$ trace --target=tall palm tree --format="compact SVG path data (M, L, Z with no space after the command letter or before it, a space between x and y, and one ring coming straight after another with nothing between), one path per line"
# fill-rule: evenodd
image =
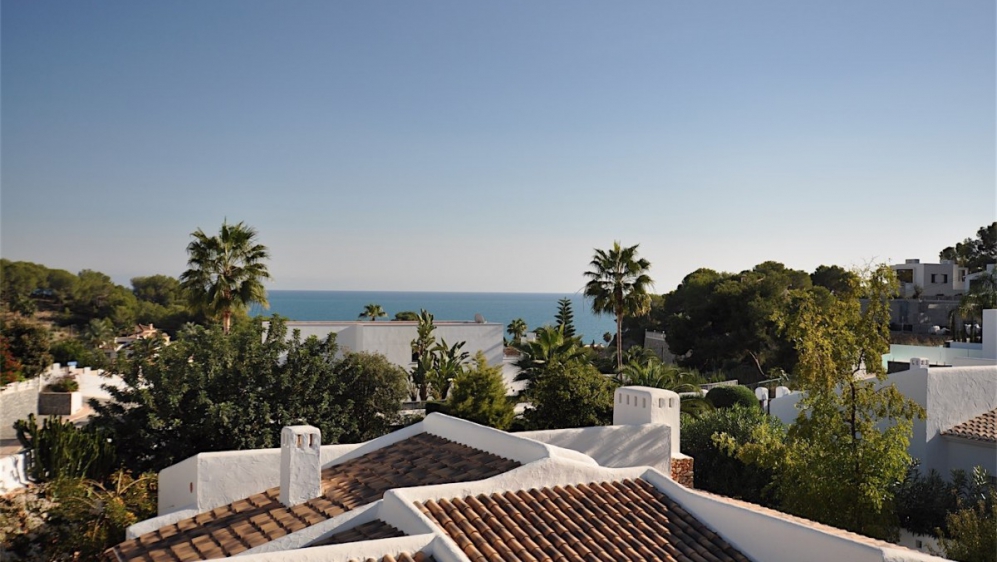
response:
M651 299L648 291L654 284L648 273L651 264L645 259L638 257L637 251L639 244L629 247L621 247L619 242L615 241L612 249L608 251L597 249L590 265L591 269L584 274L588 279L584 291L585 296L592 299L592 311L597 314L611 314L615 316L617 328L616 338L618 371L622 369L622 323L624 316L642 316L650 310Z
M983 310L997 308L997 269L983 274L973 282L969 292L962 297L958 309L958 313L972 322L973 328L972 333L968 334L973 342L977 337L976 328L977 320L982 319Z
M194 239L187 247L189 269L180 276L181 286L192 308L222 319L224 333L229 334L233 311L244 310L255 303L269 309L266 290L262 282L271 278L265 260L270 259L267 247L256 242L257 231L241 222L231 225L224 221L217 236L208 236L200 228L191 235Z
M508 333L512 336L514 345L521 343L523 337L527 331L528 328L526 322L521 318L516 318L509 323L506 329Z
M380 305L372 303L365 306L363 311L359 314L358 318L368 318L372 321L376 321L377 318L381 317L385 317L387 314Z
M523 381L532 382L541 376L572 361L584 358L585 354L575 338L566 338L562 329L549 326L543 326L535 331L537 337L534 341L522 342L515 346L521 354L515 365L521 370L514 379L517 381Z

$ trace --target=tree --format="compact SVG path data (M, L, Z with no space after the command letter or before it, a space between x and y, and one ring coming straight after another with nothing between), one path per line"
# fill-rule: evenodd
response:
M946 526L949 531L941 533L940 542L948 558L962 562L991 562L997 559L997 488L991 486L982 496L961 504L961 510L946 515Z
M348 354L335 366L335 371L342 385L341 389L345 410L343 433L338 440L349 443L360 442L375 438L389 432L399 419L398 415L402 401L407 397L407 376L404 370L388 361L383 355L362 352Z
M322 340L312 337L302 340L298 332L289 335L284 320L274 316L266 329L260 319L236 325L228 336L217 326L209 328L191 325L181 331L170 346L137 348L129 359L122 361L121 375L126 387L109 389L114 399L107 403L90 402L96 413L90 424L107 429L115 440L119 456L126 467L136 471L159 470L199 452L276 447L283 427L307 422L321 429L324 443L335 443L353 427L372 427L372 418L392 416L392 411L360 408L361 404L371 404L370 387L351 383L351 376L341 375L334 334Z
M396 321L418 321L419 315L413 311L403 311L395 314L394 319Z
M263 281L271 278L265 262L269 257L268 248L256 241L257 231L241 222L231 226L225 220L217 236L207 236L200 228L192 234L193 239L187 247L189 269L180 276L181 286L192 309L204 311L211 316L221 318L224 333L229 334L233 312L246 310L251 304L259 304L265 308L269 306Z
M975 325L977 320L982 319L983 310L997 308L997 270L984 273L972 283L970 290L961 298L958 310L959 314L968 319ZM980 334L970 333L971 338L975 338Z
M944 249L939 254L940 260L950 260L969 269L971 273L985 270L988 264L997 263L997 221L988 226L979 227L976 239L967 238L962 242Z
M21 365L21 372L25 378L32 378L37 376L51 365L52 357L49 351L50 347L51 335L46 327L36 322L26 319L16 317L3 320L0 331L6 339L6 346L11 358Z
M170 307L182 300L180 282L175 278L164 275L155 275L146 277L136 277L131 279L132 290L137 299L157 304L164 307Z
M613 400L615 385L612 380L603 375L589 363L581 361L572 361L564 365L549 371L531 382L528 395L530 403L523 415L528 429L555 429L612 424Z
M565 297L558 300L558 311L555 317L556 323L556 327L559 327L567 338L573 338L576 334L573 322L573 313L571 300Z
M751 390L747 387L739 385L731 386L717 386L709 390L705 398L718 409L726 408L730 408L736 405L740 405L747 408L759 408L759 400Z
M637 256L638 245L623 248L617 240L609 251L597 249L590 265L591 269L583 274L589 279L584 290L585 296L592 299L592 311L597 314L611 314L616 317L617 331L617 369L622 370L622 324L624 316L642 316L648 312L650 305L650 299L648 292L654 282L647 273L650 267L650 262Z
M427 380L431 397L442 400L446 399L452 385L453 380L464 372L464 363L470 355L467 351L461 351L466 342L460 341L451 346L442 338L431 350L432 358L432 366L427 376Z
M516 318L509 323L506 330L513 339L513 344L520 344L524 335L528 329L526 322L521 318Z
M859 284L859 278L855 273L835 265L829 266L822 265L817 267L810 277L813 286L819 286L828 289L832 294L841 295L851 294Z
M755 443L743 446L741 459L776 471L777 495L785 511L869 536L889 539L896 533L892 509L892 484L902 480L910 461L907 450L915 417L923 416L923 409L891 385L884 385L886 374L880 358L889 350L890 299L896 290L896 278L888 266L880 265L863 276L856 295L868 299L864 311L857 297L839 297L822 288L794 292L792 306L778 318L780 326L797 347L799 358L793 379L805 394L798 404L802 412L786 434L785 443L759 436Z
M0 385L6 385L6 384L23 380L24 376L23 371L24 368L19 359L14 356L10 349L10 345L7 337L4 333L0 333Z
M454 416L499 429L505 430L510 426L515 415L513 404L506 398L507 391L502 374L502 367L489 365L483 352L478 351L474 358L474 366L461 372L453 381L453 387L448 398L449 413Z
M113 323L108 319L92 319L88 324L85 330L84 337L92 349L102 352L106 350L112 350L116 335Z
M789 307L791 291L811 288L810 276L803 271L789 269L777 262L764 262L751 269L736 273L722 273L707 269L699 269L687 275L677 289L666 295L663 304L663 329L669 348L682 366L703 371L723 371L744 383L774 378L783 372L793 371L796 361L796 352L790 339L780 332L774 318Z
M428 378L433 369L434 358L432 352L435 342L435 338L432 333L435 329L434 316L423 308L418 318L417 337L411 342L412 358L414 365L409 378L416 390L418 400L424 401L429 399L430 391Z
M376 321L377 318L386 316L387 314L380 305L372 303L364 306L364 310L359 314L358 318L367 318L372 321Z
M533 341L523 342L516 346L520 353L520 358L515 362L520 371L514 380L519 381L526 381L530 383L547 373L559 369L571 361L581 360L584 356L584 352L580 347L577 340L573 338L566 338L561 330L550 326L544 326L535 331L536 337Z
M732 442L740 446L753 442L758 426L767 425L767 432L778 436L785 431L777 418L768 416L758 407L747 408L735 403L732 407L708 411L697 418L683 418L680 436L682 451L695 459L694 484L695 488L764 505L773 505L774 499L770 486L774 476L773 470L746 463L730 453L731 447L722 444Z

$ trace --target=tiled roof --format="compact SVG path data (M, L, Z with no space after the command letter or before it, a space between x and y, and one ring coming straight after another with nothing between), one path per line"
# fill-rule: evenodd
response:
M164 527L120 544L105 552L105 558L114 561L159 561L182 562L231 556L378 500L389 489L478 480L497 475L517 467L519 463L428 434L422 433L321 471L323 496L289 508L281 504L277 487Z
M671 499L642 479L493 494L449 500L428 501L416 505L448 534L473 562L505 562L547 560L744 561L748 559Z
M351 559L347 562L434 562L434 558L431 556L427 556L419 552L414 555L411 555L407 553L401 553L396 557L389 555L387 555L380 559L370 558L364 559L363 561L356 559Z
M310 547L332 545L405 536L400 530L379 520L376 520L371 522L359 525L351 529L338 533L332 535L309 544Z
M977 441L986 442L997 443L997 408L957 425L950 429L943 432L943 435L953 436Z

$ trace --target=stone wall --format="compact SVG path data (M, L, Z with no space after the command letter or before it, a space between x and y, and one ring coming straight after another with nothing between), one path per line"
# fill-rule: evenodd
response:
M694 488L694 459L691 457L680 457L671 459L671 477L678 483L688 488Z

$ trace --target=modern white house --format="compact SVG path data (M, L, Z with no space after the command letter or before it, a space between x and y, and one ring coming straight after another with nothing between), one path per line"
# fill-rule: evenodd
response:
M279 449L199 454L161 472L159 516L132 526L125 541L104 553L104 560L205 560L239 555L248 561L428 561L607 560L924 561L941 559L742 502L693 490L680 482L691 478L691 464L678 453L679 396L667 390L624 386L615 393L614 426L512 434L435 413L419 423L363 444L322 446L316 428L304 426L285 427Z
M389 361L407 370L415 363L412 354L411 343L417 336L418 321L290 321L286 323L290 335L293 330L298 330L303 338L314 335L322 339L331 333L336 333L336 341L342 351L382 353ZM433 334L437 341L444 340L450 345L463 341L467 344L461 349L473 356L481 350L491 365L503 364L504 328L501 324L484 322L436 321Z
M907 297L914 296L920 288L920 294L927 296L952 296L964 293L969 287L967 281L968 269L960 266L949 260L944 260L940 263L921 263L919 259L907 259L904 264L891 265L900 282L902 296Z

